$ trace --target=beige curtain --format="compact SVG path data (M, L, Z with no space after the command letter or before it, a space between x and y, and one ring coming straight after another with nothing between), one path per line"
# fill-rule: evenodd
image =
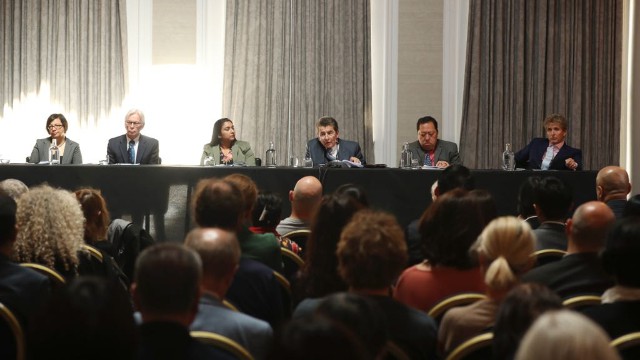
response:
M90 117L96 118L101 115L108 114L112 106L120 106L126 90L125 78L125 0L67 0L63 1L29 0L5 0L0 3L0 27L2 42L0 49L0 96L4 104L12 105L30 93L37 93L45 86L50 86L51 100L63 104L66 109L77 111L81 123L86 123Z
M567 144L583 149L584 169L598 169L606 165L618 163L620 122L620 90L622 27L622 0L470 0L465 88L460 146L464 164L472 168L498 168L505 143L511 142L515 150L522 148L534 137L544 137L542 123L546 115L556 112L565 115L569 123Z
M285 165L289 156L303 157L307 140L315 136L315 121L322 116L333 116L339 122L341 138L358 141L362 147L368 162L374 162L372 137L370 55L370 11L369 0L228 0L227 7L224 95L223 108L226 116L234 120L240 139L249 141L258 157L263 157L270 141L274 141L279 156L278 165Z

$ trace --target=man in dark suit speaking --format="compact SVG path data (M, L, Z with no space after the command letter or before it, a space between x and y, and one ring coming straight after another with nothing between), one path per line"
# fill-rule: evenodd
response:
M130 163L131 164L159 164L159 141L153 138L141 135L140 132L145 126L145 121L143 112L137 109L133 109L128 111L125 117L125 124L126 134L110 139L108 143L107 152L110 164Z
M436 166L440 168L445 168L451 165L462 165L459 155L457 146L455 143L438 139L438 124L435 118L430 116L426 116L418 119L416 126L418 137L417 141L411 143L407 146L413 158L417 158L420 166L426 165L431 166Z
M526 147L515 154L515 159L517 167L522 167L530 169L555 170L582 170L582 153L580 149L572 148L565 143L567 132L567 122L563 115L555 114L550 114L544 121L544 129L548 138L534 138Z
M318 137L309 141L307 145L307 149L305 157L312 159L314 166L325 164L331 161L340 160L348 160L355 163L364 165L366 164L364 155L362 153L360 146L357 142L339 139L339 130L337 121L331 117L323 117L318 120L316 126Z

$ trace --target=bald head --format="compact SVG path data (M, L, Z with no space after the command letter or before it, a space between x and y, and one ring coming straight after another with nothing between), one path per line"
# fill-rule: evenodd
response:
M188 233L185 239L185 246L195 251L199 254L202 261L203 273L203 279L207 280L221 280L233 275L240 259L241 251L235 233L218 228L196 228Z
M615 222L615 217L612 211L607 205L602 202L596 201L591 201L581 205L577 208L568 224L567 229L569 240L569 252L598 251L604 246L606 236L609 230Z
M305 220L308 219L315 208L322 198L322 185L316 177L312 176L307 176L300 179L295 185L294 190L290 191L289 198L292 204L292 216Z
M627 194L629 194L631 190L631 185L629 181L629 176L626 170L617 166L607 166L598 172L596 180L596 191L598 200L606 202L610 200L621 199L626 199Z

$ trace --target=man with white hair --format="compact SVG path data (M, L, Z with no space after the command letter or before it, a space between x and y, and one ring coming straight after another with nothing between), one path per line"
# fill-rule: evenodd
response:
M130 109L125 116L125 124L126 134L112 138L108 141L107 153L109 160L109 164L129 163L130 164L159 164L159 143L156 139L140 134L145 125L145 119L144 114L141 110L135 109Z

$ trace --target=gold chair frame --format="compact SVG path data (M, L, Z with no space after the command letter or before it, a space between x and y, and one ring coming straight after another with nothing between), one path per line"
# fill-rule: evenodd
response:
M472 353L477 350L491 345L493 340L493 332L488 332L475 336L464 342L458 346L447 356L446 360L462 360L466 356Z
M40 264L34 263L21 263L20 265L24 267L32 269L46 276L53 282L52 285L65 285L66 281L63 276L56 271L50 268Z
M452 308L461 306L468 305L477 301L487 299L487 296L481 293L468 292L455 295L448 297L440 301L436 304L428 311L428 315L435 319L439 318L447 311Z
M191 331L190 333L192 337L205 344L210 345L215 347L226 351L234 355L239 359L244 360L253 360L253 357L246 348L239 344L235 341L225 336L210 332L202 331Z
M0 316L5 322L8 326L14 336L16 347L16 360L25 360L25 341L24 332L19 322L11 310L7 307L4 304L0 303Z
M563 306L570 309L579 308L585 306L601 305L601 296L597 295L580 295L578 296L574 296L563 300Z

